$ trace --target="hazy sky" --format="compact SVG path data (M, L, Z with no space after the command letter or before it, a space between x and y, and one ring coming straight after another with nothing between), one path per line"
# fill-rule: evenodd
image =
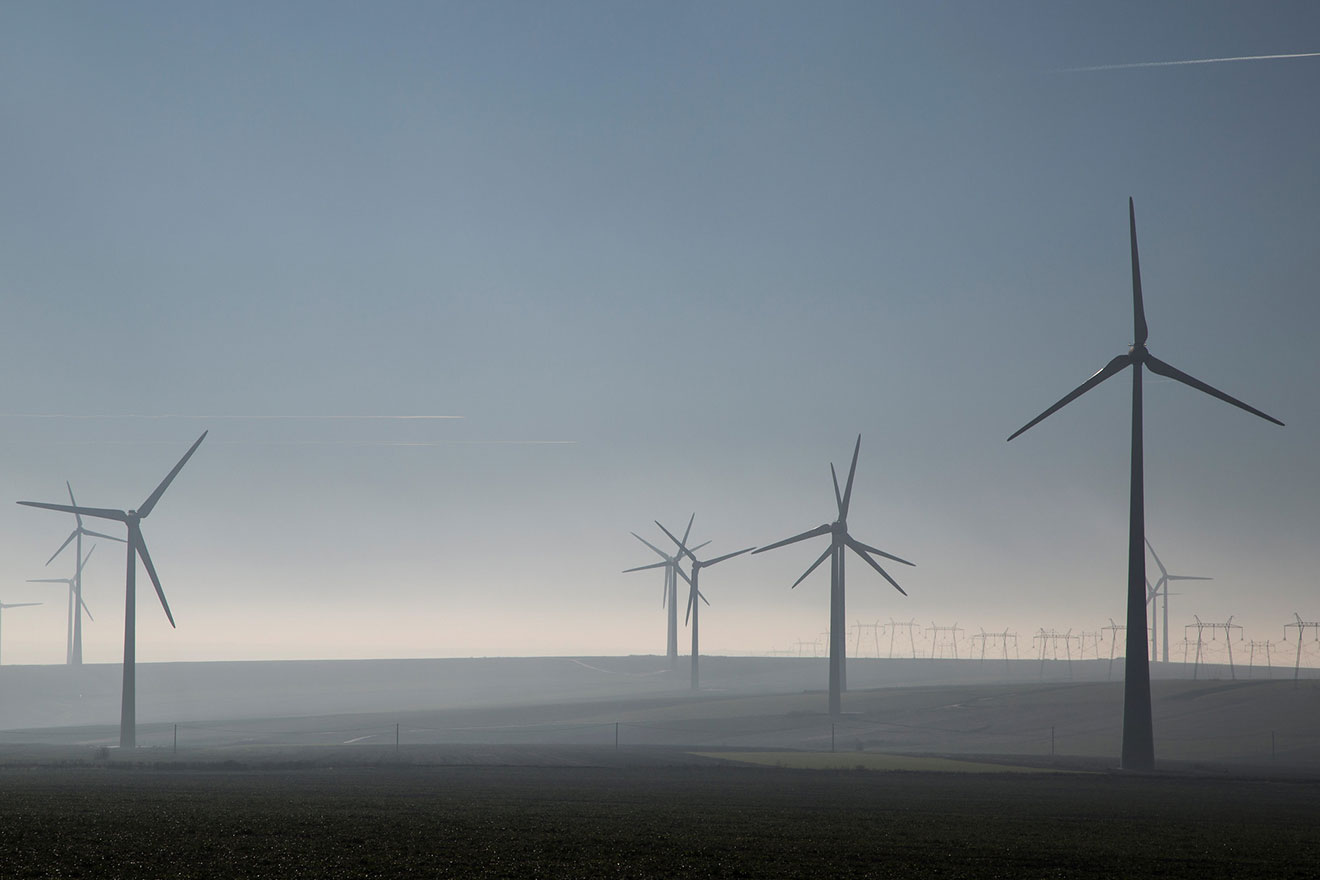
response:
M1132 342L1127 197L1135 197L1152 353L1287 422L1282 429L1149 373L1146 389L1147 533L1173 571L1215 577L1172 599L1175 641L1192 616L1243 623L1247 638L1278 640L1293 611L1320 620L1314 549L1320 520L1316 155L1320 57L1084 71L1071 68L1320 51L1320 12L1312 3L433 3L318 3L17 3L0 7L0 281L5 312L0 323L0 497L61 502L67 478L84 505L136 507L204 428L212 433L143 528L179 626L172 631L140 574L138 656L142 661L663 652L660 572L619 573L654 558L629 532L657 541L692 514L711 555L774 541L834 519L828 462L845 468L857 433L864 435L850 526L855 537L919 563L894 569L908 599L850 558L847 618L1018 630L1026 657L1037 628L1095 630L1124 611L1130 380L1115 378L1008 445L1006 437ZM828 571L787 589L825 546L818 541L712 567L704 575L703 645L712 651L784 650L828 627ZM0 600L46 602L4 614L4 662L60 663L64 656L64 593L23 580L71 573L72 557L43 569L73 517L0 503ZM114 663L122 654L123 550L102 541L86 571L87 660ZM460 415L459 419L327 418Z

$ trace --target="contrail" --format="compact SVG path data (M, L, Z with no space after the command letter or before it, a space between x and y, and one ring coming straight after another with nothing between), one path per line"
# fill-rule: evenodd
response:
M457 415L197 415L175 414L80 414L58 413L0 413L0 418L24 419L79 420L194 420L211 421L234 420L269 421L371 421L448 420L465 418Z
M1130 69L1209 64L1232 62L1274 60L1320 57L1320 52L1280 54L1212 58L1128 63L1068 68L1063 68L1061 72L1091 72Z

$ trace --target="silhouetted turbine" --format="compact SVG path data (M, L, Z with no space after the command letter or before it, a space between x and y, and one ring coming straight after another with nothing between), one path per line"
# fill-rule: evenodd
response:
M75 513L76 525L75 529L46 562L47 566L72 542L76 542L75 551L75 560L82 559L82 537L87 536L123 543L124 539L89 530L85 528L80 514ZM81 615L73 614L72 621L71 648L65 661L71 665L82 665ZM75 584L74 591L76 595L74 605L82 603L81 576L81 566L76 563ZM70 505L76 507L76 503L70 484L66 480L66 486L70 499Z
M67 586L69 594L68 600L66 654L66 663L71 665L74 651L75 616L80 617L82 612L86 612L89 619L93 619L90 610L81 598L80 582L82 570L95 549L94 545L78 564L74 578L53 578L27 579L28 583L61 583Z
M676 545L680 554L688 556L691 566L691 576L686 578L690 585L685 624L690 620L692 637L691 656L691 690L699 690L699 610L698 599L709 604L699 589L699 574L702 569L751 551L752 547L746 548L708 560L699 560L689 548L657 521L656 523Z
M1155 552L1153 547L1147 538L1145 543L1161 572L1161 576L1150 589L1149 601L1153 609L1157 597L1162 597L1163 657L1163 662L1169 663L1168 604L1169 591L1168 586L1170 581L1181 580L1210 580L1214 578L1197 576L1171 575L1167 570ZM1151 631L1152 635L1152 646L1151 653L1152 659L1157 659L1158 648L1156 644L1155 632L1157 625L1152 621Z
M846 640L845 635L844 566L845 548L849 548L877 571L900 593L907 595L893 578L872 558L873 554L910 566L915 564L858 541L850 536L847 529L847 518L860 447L860 434L856 443L845 490L840 493L836 472L832 463L830 467L839 518L832 524L825 524L804 533L755 549L757 554L803 540L828 534L832 536L830 547L793 583L792 589L799 584L827 558L831 558L831 595L829 671L829 711L833 716L841 713L841 693L845 686L845 660Z
M1276 424L1283 423L1158 359L1147 351L1148 328L1144 314L1133 201L1129 199L1130 233L1134 318L1134 341L1127 354L1119 355L1079 386L1010 436L1010 441L1078 397L1127 367L1132 366L1132 398L1129 549L1124 704L1121 766L1126 769L1145 770L1153 768L1154 760L1148 652L1145 639L1147 630L1144 537L1144 485L1142 413L1142 366L1147 366L1155 373L1178 381Z
M175 623L141 533L140 522L149 515L165 491L208 434L204 432L137 510L119 510L25 501L17 502L22 505L114 520L125 524L127 529L127 543L125 636L121 714L120 748L135 748L135 587L137 558L140 557L172 628Z
M34 606L44 604L39 602L29 603L6 603L0 602L0 631L2 628L3 610L11 608Z
M663 558L664 562L626 569L623 573L660 568L665 568L665 581L662 596L662 608L668 608L667 643L667 654L671 667L676 666L678 653L677 644L677 620L676 609L678 576L682 573L678 566L682 553L671 556L633 532L632 535ZM684 535L684 544L687 540L694 516L689 520L688 529ZM692 549L700 549L710 542L705 542Z

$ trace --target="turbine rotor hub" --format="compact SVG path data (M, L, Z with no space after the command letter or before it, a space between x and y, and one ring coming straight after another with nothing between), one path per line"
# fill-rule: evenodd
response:
M1148 351L1144 343L1142 344L1133 344L1129 350L1129 356L1134 364L1138 364L1143 363L1146 359L1148 355Z

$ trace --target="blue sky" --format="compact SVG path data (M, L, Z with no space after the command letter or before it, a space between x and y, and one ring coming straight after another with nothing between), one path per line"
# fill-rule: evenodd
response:
M858 538L919 563L899 575L909 599L855 565L849 580L849 617L995 628L1094 630L1122 611L1126 550L1128 384L1116 378L1012 443L1003 438L1131 343L1126 198L1135 197L1152 352L1289 423L1283 430L1154 376L1146 384L1148 533L1172 570L1216 577L1174 599L1174 624L1236 615L1252 639L1279 638L1293 611L1320 620L1312 552L1319 515L1314 163L1320 58L1081 72L1079 66L1320 51L1320 15L1308 4L766 4L14 4L0 11L0 148L3 401L0 405L0 476L11 499L58 500L67 478L87 505L135 506L204 428L210 437L144 528L180 629L141 596L140 659L660 652L659 575L618 573L650 558L628 534L696 517L713 554L773 541L833 518L828 462L844 467L857 433L864 438L851 526ZM703 641L713 650L765 650L812 638L827 626L826 573L787 591L820 550L804 546L728 563L707 573ZM26 584L71 527L59 514L0 507L0 600L48 602L5 616L5 662L58 662L63 656L63 600ZM87 571L88 659L116 661L122 629L122 556L102 546ZM375 415L456 415L454 420L323 419Z

